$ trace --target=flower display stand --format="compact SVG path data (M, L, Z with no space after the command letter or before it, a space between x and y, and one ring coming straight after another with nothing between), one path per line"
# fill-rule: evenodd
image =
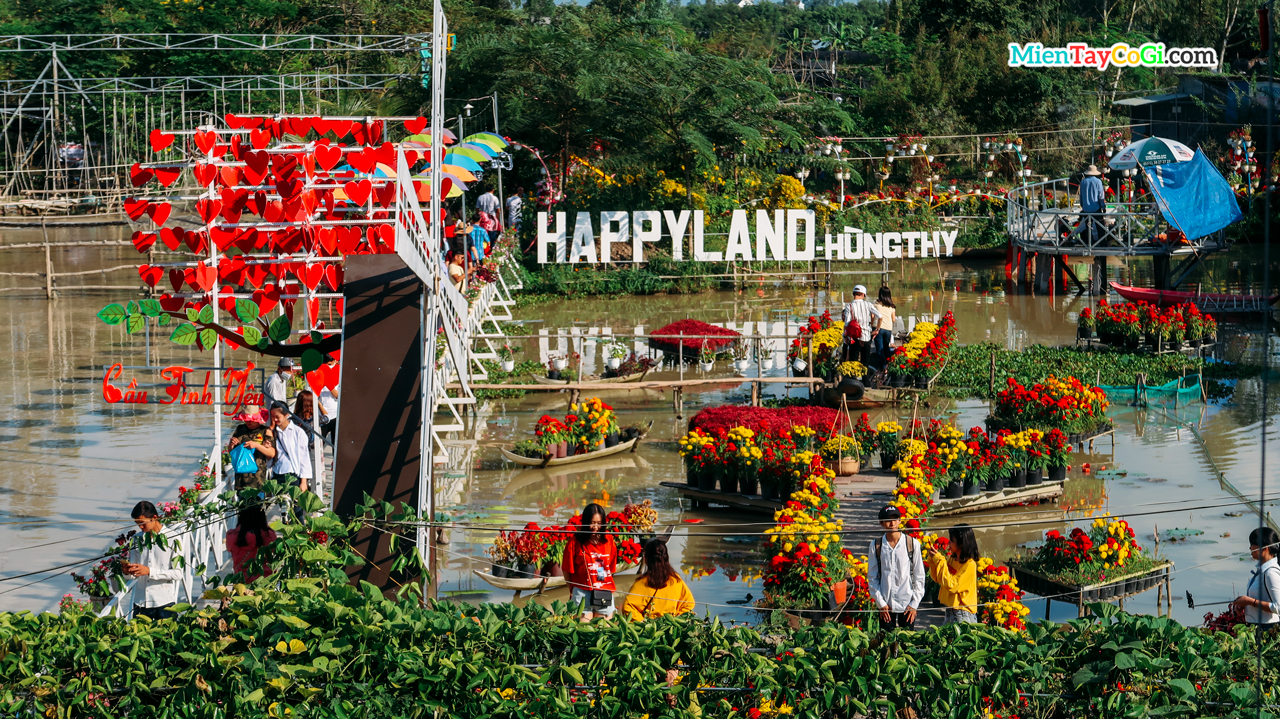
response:
M718 489L703 490L683 482L660 482L660 486L671 488L679 492L682 496L691 500L694 509L704 509L710 504L724 505L741 511L771 515L785 505L784 499L767 499L761 494L745 494L737 492L725 492Z
M1013 563L1008 565L1021 589L1046 598L1045 618L1049 617L1049 606L1053 600L1076 604L1079 617L1084 617L1086 603L1103 601L1107 602L1116 601L1122 610L1125 599L1145 592L1157 588L1157 608L1164 601L1167 614L1171 607L1170 583L1174 563L1169 560L1153 568L1140 572L1118 576L1102 582L1086 585L1071 585L1062 583L1037 572Z
M1035 502L1055 501L1062 496L1064 489L1064 482L1053 482L1047 481L1040 484L1016 488L1008 487L997 492L984 492L978 495L961 497L956 499L939 499L934 502L931 515L937 517L949 516Z

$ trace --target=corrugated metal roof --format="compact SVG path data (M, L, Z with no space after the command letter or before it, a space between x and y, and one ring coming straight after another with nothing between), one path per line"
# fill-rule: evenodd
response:
M1172 93L1160 95L1124 99L1115 101L1112 105L1131 106L1141 106L1178 99L1190 97L1190 95L1185 93Z

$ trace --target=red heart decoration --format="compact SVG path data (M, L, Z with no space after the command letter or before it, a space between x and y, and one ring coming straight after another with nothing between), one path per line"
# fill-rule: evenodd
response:
M382 139L383 123L381 120L375 120L370 123L368 133L368 144L376 144Z
M262 131L263 130L255 129L250 131L250 142L253 147L258 150L263 150L269 145L271 138L271 133Z
M319 203L316 190L302 193L299 199L302 205L305 215L309 216L313 215Z
M394 238L395 234L394 229L391 225L379 225L367 228L367 238L371 247L376 248L381 244L394 249Z
M240 129L244 127L244 119L234 114L225 114L224 119L229 128L234 129Z
M172 251L176 250L182 242L185 231L180 227L174 228L162 228L159 232L159 236L164 245Z
M161 267L154 267L144 264L138 267L139 274L143 282L150 287L154 287L157 282L164 276L164 269Z
M267 206L267 196L265 191L259 190L254 193L253 198L253 203L250 209L260 217L263 217Z
M296 155L290 154L278 154L272 157L272 167L275 174L278 179L290 179L296 171L298 166L298 159Z
M227 222L232 223L238 222L245 206L248 200L248 194L246 190L240 189L225 188L221 191L220 195L222 202L222 215Z
M207 163L196 163L193 168L193 174L198 184L202 187L208 187L217 177L220 170L217 166Z
M353 121L348 129L355 144L362 145L368 144L366 140L367 136L366 128L363 123Z
M208 292L214 287L217 279L217 273L215 269L206 265L203 260L196 265L192 279L194 287L202 292Z
M218 215L222 208L222 202L215 199L203 198L196 201L196 206L197 212L205 224L209 224Z
M193 142L202 152L208 155L217 144L217 133L213 131L196 131L193 135Z
M324 279L328 286L333 291L338 291L343 282L344 274L342 267L335 263L329 264L325 267Z
M372 151L376 162L394 167L396 163L395 150L391 142L385 142L378 148Z
M320 227L315 232L316 243L322 248L327 256L332 256L336 251L338 246L336 229L332 227Z
M229 313L233 313L235 309L235 298L230 296L221 296L218 302L220 308L224 311ZM233 288L228 286L222 289L223 294L233 292Z
M294 317L294 307L296 303L296 299L292 300L282 299L280 303L283 311L292 324Z
M309 290L314 291L323 277L324 273L324 265L318 263L295 268L293 271L298 278ZM313 319L316 316L312 315Z
M308 320L313 327L322 324L318 320L320 300L315 298L314 298L307 301ZM308 334L305 339L311 339Z
M418 161L419 157L419 153L415 150L405 150L404 152L407 166L411 167Z
M163 225L169 217L171 212L171 205L168 203L149 204L146 210L146 214L151 218L156 225Z
M340 147L316 145L314 152L314 156L316 161L319 166L326 171L332 170L342 158L343 152Z
M421 134L425 128L427 122L427 118L420 116L415 119L405 121L404 126L407 132L412 135Z
M306 375L306 380L314 395L318 396L325 386L325 375L323 371L326 365L321 365L321 367L314 370Z
M374 190L377 202L383 207L386 208L394 201L396 193L396 184L392 182L386 182Z
M247 165L243 169L244 174L249 183L253 185L260 185L267 172L270 161L270 155L262 151L251 151L244 154L244 161Z
M181 167L158 167L154 169L156 177L162 186L169 187L181 174Z
M246 265L242 274L243 283L258 288L260 288L268 275L268 271L266 266L261 264L255 264L251 265Z
M357 182L348 182L344 184L343 189L349 199L357 205L361 206L365 205L372 190L372 185L368 179L363 179Z
M134 163L130 169L130 178L131 184L135 187L139 187L150 181L154 176L153 170L146 168L142 168L139 163Z
M169 147L175 139L175 135L166 133L159 129L153 129L149 135L149 142L154 152L159 152Z
M240 135L235 135L231 138L230 145L230 151L233 157L238 161L243 161L243 157L245 150L245 146Z
M280 222L284 217L283 201L278 200L273 200L268 202L261 216L268 222L273 223Z
M239 186L242 174L239 167L228 166L224 166L219 169L219 179L221 184L227 187L234 187Z
M371 174L376 163L375 155L369 149L360 151L348 153L346 158L348 162L354 169L366 174Z
M361 242L363 234L360 228L355 226L351 227L342 227L337 229L338 246L343 254L351 254L355 253Z
M180 291L186 280L184 271L179 269L172 269L168 271L168 278L175 291Z
M182 238L184 242L193 253L203 253L206 247L205 242L205 236L203 232L184 232L174 233Z
M162 294L159 300L162 309L168 312L175 312L182 309L185 303L184 299L180 297L175 297L168 294Z
M259 307L261 315L265 316L272 309L279 303L280 292L278 286L272 285L262 289L256 290L252 293L252 299Z
M302 188L304 184L301 180L294 179L288 180L277 180L275 187L278 193L283 199L288 200L295 199Z
M153 246L158 236L153 233L144 233L140 231L134 231L132 235L132 241L136 249L140 252L146 252Z
M220 252L225 252L238 237L238 233L236 229L219 226L214 226L210 231L211 237L215 245Z
M250 228L237 231L234 243L242 252L247 254L255 249L260 239L259 233L257 228Z
M314 156L310 154L303 154L300 163L308 180L313 179L317 173Z
M146 214L147 210L151 203L146 200L142 200L131 198L127 198L123 204L123 208L130 219L136 221L143 215Z
M228 282L234 285L238 285L243 284L243 278L246 265L244 258L237 256L226 260L220 261L218 265L218 276L221 281Z

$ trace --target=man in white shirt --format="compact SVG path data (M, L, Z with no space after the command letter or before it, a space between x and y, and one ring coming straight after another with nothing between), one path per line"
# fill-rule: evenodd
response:
M886 531L885 535L872 541L868 554L868 583L872 599L879 610L879 617L884 628L898 628L913 629L918 607L924 596L925 578L921 547L918 541L900 532L901 516L897 506L887 505L879 513L880 524Z
M517 187L508 198L506 202L506 213L505 222L507 226L515 229L518 233L522 225L523 187Z
M266 397L266 405L271 408L276 403L287 404L287 384L293 370L293 363L291 358L286 357L279 359L277 370L267 379L263 390Z
M849 344L850 351L847 359L868 364L871 352L870 341L874 332L878 331L878 322L884 317L875 306L866 300L866 288L861 285L856 285L853 291L853 300L842 309L842 322L848 324L852 318L857 321L860 331L855 342L851 337Z
M175 616L168 608L177 602L179 584L183 577L183 569L174 567L174 558L177 553L176 540L171 531L165 529L160 521L158 511L154 504L148 501L140 501L133 508L131 515L142 533L134 538L134 547L130 552L130 561L124 564L124 574L137 579L134 590L134 616L144 616L157 620Z
M286 484L294 484L304 491L308 491L308 483L312 476L312 465L308 447L308 438L306 432L299 426L290 422L288 410L282 407L274 407L271 412L276 438L273 473L277 480Z

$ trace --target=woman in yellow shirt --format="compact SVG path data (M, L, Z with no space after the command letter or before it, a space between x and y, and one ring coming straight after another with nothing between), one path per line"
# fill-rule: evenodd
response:
M635 579L622 608L635 622L666 614L680 614L694 612L695 601L688 587L670 563L666 544L658 539L647 541L643 549L646 572Z
M950 559L935 550L929 558L930 575L939 585L939 602L946 608L944 624L965 623L977 623L977 562L979 555L974 532L968 524L960 524L949 529L949 549Z

